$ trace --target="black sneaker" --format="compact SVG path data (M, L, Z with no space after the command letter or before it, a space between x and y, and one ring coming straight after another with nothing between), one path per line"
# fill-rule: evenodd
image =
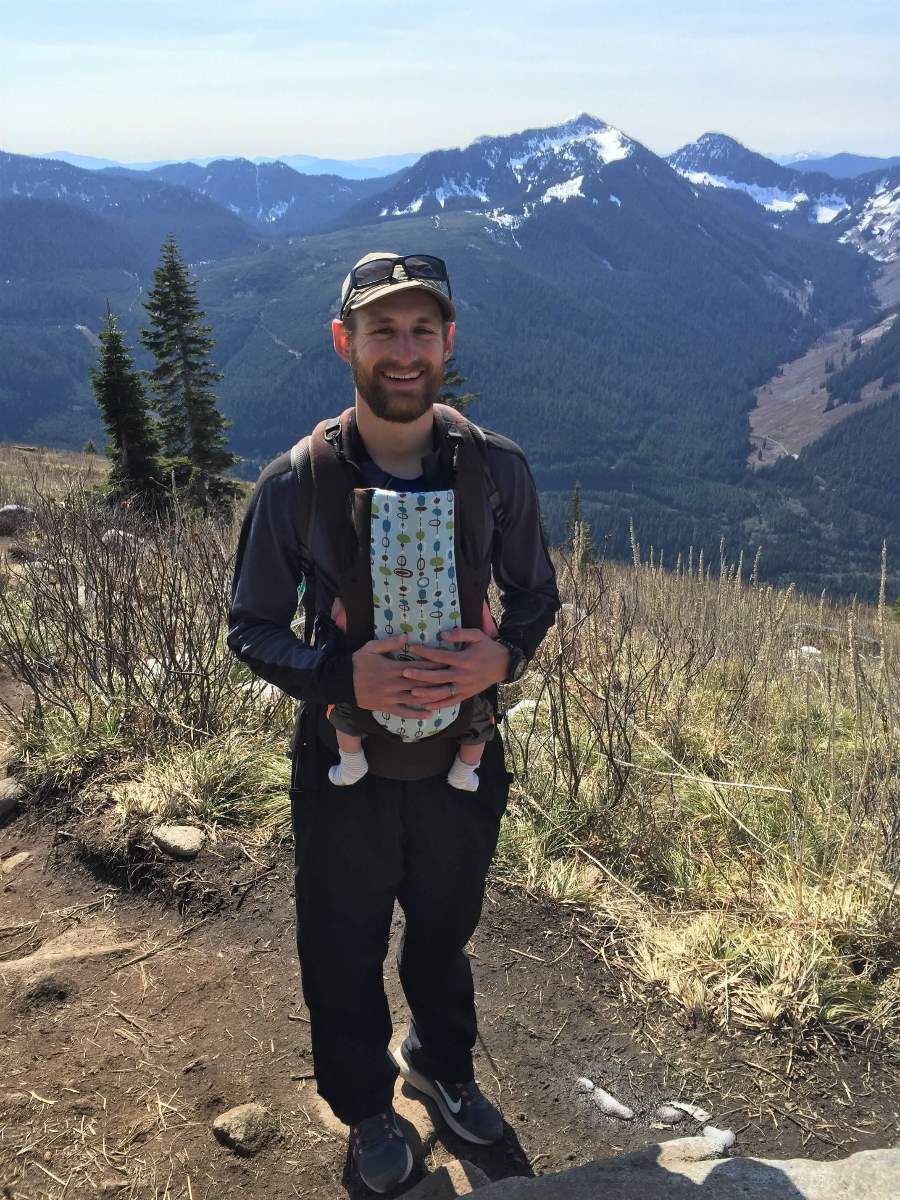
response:
M410 1058L410 1047L408 1037L393 1055L401 1075L413 1087L434 1099L446 1123L457 1135L470 1142L481 1145L488 1145L501 1141L504 1131L502 1115L483 1095L474 1079L464 1083L451 1084L426 1075L412 1065Z
M362 1180L369 1189L377 1193L386 1193L402 1183L409 1177L413 1167L413 1157L412 1152L399 1126L393 1109L376 1115L350 1127L350 1145L352 1158Z

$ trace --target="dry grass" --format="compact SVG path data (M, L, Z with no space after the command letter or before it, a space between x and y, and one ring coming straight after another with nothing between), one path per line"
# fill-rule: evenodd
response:
M808 1044L825 1037L900 1036L900 929L897 888L900 857L900 628L886 610L811 601L764 586L736 566L683 563L668 573L636 549L633 563L576 571L567 557L560 562L567 607L520 691L529 704L512 713L507 737L519 780L501 841L501 870L536 893L582 902L588 888L598 916L612 925L635 988L673 1002L695 1019L778 1032Z
M36 496L62 495L73 487L91 487L103 481L108 470L108 460L101 454L88 454L60 451L39 447L24 447L0 442L0 506L11 503L30 505Z
M506 699L528 702L512 714L505 734L517 776L495 870L534 894L588 906L612 938L631 990L675 1005L693 1019L770 1031L811 1047L822 1039L900 1037L900 934L897 887L900 858L900 626L885 608L813 601L765 586L743 564L680 562L670 571L635 545L633 563L576 569L577 554L557 558L565 607L527 677ZM255 684L224 647L225 613L236 531L187 519L141 527L72 491L63 503L52 494L36 499L38 563L19 564L0 581L0 658L28 692L24 714L9 713L12 769L37 793L76 793L83 808L114 791L122 815L184 817L218 826L243 825L269 831L287 822L287 763L284 752L292 705ZM131 536L103 540L111 522Z

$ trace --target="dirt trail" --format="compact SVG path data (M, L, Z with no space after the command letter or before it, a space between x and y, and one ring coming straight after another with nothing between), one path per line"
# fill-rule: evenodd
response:
M158 1200L313 1197L320 1200L365 1194L347 1171L345 1131L321 1112L311 1074L308 1029L296 979L289 846L257 848L222 842L207 849L195 863L156 863L138 894L91 875L75 851L80 833L25 812L8 818L0 833L0 1193L8 1200L73 1200L100 1195ZM442 1131L414 1092L398 1093L397 1104L418 1147L418 1175L456 1156L475 1162L493 1179L556 1170L663 1138L651 1111L663 1099L696 1100L737 1132L739 1152L825 1157L891 1142L896 1109L895 1076L882 1059L813 1064L794 1061L791 1082L779 1082L787 1054L683 1029L665 1010L638 1012L623 1005L618 984L595 951L585 912L545 906L520 894L492 886L472 949L483 1039L477 1066L484 1089L502 1106L509 1128L502 1146L480 1150ZM221 1111L252 1099L271 1108L278 1137L254 1158L240 1158L214 1141L210 1124ZM581 1074L596 1080L637 1111L630 1124L605 1117L574 1084ZM389 994L398 1034L406 1014L389 957Z

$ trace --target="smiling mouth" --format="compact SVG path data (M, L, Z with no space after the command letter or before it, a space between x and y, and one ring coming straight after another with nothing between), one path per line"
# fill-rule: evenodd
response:
M391 372L383 371L382 374L384 378L393 383L410 383L418 381L424 373L422 370L410 372Z

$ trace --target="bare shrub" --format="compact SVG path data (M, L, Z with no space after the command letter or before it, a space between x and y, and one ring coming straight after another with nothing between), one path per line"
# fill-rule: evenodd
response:
M23 715L7 714L21 730L22 773L41 786L71 785L111 758L146 757L174 743L193 745L239 728L247 734L282 732L289 717L289 703L258 688L225 646L227 603L232 571L233 530L175 512L166 522L146 522L119 510L112 521L109 507L85 492L72 492L63 503L43 497L37 501L35 538L42 558L8 568L0 595L0 655L13 675L27 689L28 701Z
M853 1036L878 1030L900 1034L900 1006L897 1002L898 884L900 861L900 673L900 631L879 608L815 601L760 584L756 565L729 564L723 550L715 567L691 556L667 571L651 550L648 562L635 541L633 563L586 565L566 553L557 558L564 608L530 672L515 691L507 737L518 780L501 841L501 871L536 893L581 901L588 879L600 911L624 937L634 986L661 992L691 1015L758 1028L780 1028L809 1041L832 1029Z

